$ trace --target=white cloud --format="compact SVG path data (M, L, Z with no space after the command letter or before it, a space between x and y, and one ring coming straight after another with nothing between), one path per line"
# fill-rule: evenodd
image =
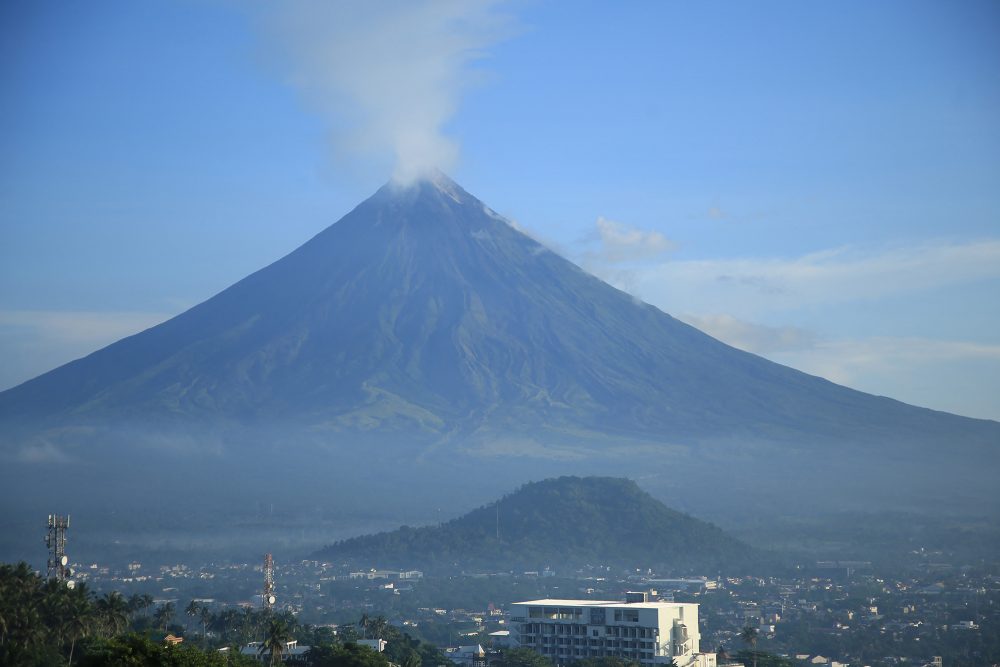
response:
M47 441L41 441L39 442L33 442L23 446L18 452L16 457L18 461L26 463L45 464L62 464L73 463L74 459L52 443Z
M900 337L872 337L820 341L811 349L777 353L769 356L773 360L854 388L874 394L888 396L909 403L973 417L1000 420L1000 407L995 398L1000 390L1000 345L961 341Z
M680 319L730 345L747 351L766 356L773 353L814 348L817 338L814 333L805 329L791 326L768 326L740 320L730 315L715 314L713 315L682 315Z
M795 362L797 368L820 375L836 382L849 384L862 375L898 371L922 365L936 365L944 362L963 361L1000 362L1000 345L909 337L873 337L860 339L818 340L811 346L805 348L780 350L781 357Z
M847 247L832 249L792 258L745 258L671 261L632 268L629 283L637 296L670 312L725 312L741 319L760 320L763 313L863 300L871 301L902 294L915 294L926 290L1000 278L1000 240L986 240L966 243L937 243L870 251ZM591 263L588 267L602 277L614 281L613 267Z
M807 329L791 326L768 326L740 320L730 315L684 315L682 319L723 342L813 375L869 393L888 396L909 403L976 417L1000 420L1000 406L994 399L1000 387L1000 344L897 336L845 338L827 338Z
M406 183L434 168L449 169L457 160L458 146L442 129L456 111L462 91L477 78L469 63L484 58L484 50L511 33L510 20L496 11L496 0L403 0L372 2L330 2L322 0L258 4L264 30L272 38L292 84L329 120L337 152L368 159L390 153L395 164L394 179Z
M171 315L163 313L137 312L66 311L0 310L0 327L30 331L33 335L44 339L69 343L104 344L138 332L162 322Z
M0 365L0 390L13 386L70 361L81 357L120 339L139 332L168 319L173 314L129 311L121 312L0 310L0 338L6 357Z
M613 264L649 260L662 256L675 248L675 244L660 232L644 230L599 216L595 222L599 250L585 254L585 264Z
M727 218L726 212L717 206L712 206L707 210L707 215L710 219L717 220L721 220Z

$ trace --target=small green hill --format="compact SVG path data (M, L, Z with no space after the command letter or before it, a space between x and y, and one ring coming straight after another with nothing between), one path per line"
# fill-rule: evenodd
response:
M405 526L393 531L353 538L330 545L316 554L315 558L375 567L418 567L432 571L456 568L494 570L553 568L562 571L587 565L619 568L654 568L657 572L714 571L722 567L736 567L748 561L751 549L713 525L672 510L642 490L631 480L606 477L562 477L528 484L499 500L441 525L416 528Z

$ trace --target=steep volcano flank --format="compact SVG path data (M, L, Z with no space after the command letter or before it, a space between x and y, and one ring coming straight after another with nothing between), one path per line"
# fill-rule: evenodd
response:
M358 434L384 434L413 443L450 442L473 448L500 437L558 442L571 449L584 441L608 449L629 438L648 443L692 444L712 440L792 443L805 451L825 443L903 445L909 453L941 446L978 448L995 458L1000 424L939 413L860 393L736 350L598 280L532 240L444 176L405 188L387 185L339 221L290 254L177 317L0 394L0 431L16 426L28 432L131 423L179 430L256 428L264 424L299 430L335 445Z
M664 571L714 572L719 568L738 568L763 557L715 526L675 511L650 496L630 480L606 477L562 477L525 485L510 495L443 524L420 528L402 527L398 530L344 540L319 551L312 558L369 567L418 567L436 571L454 571L455 567L494 570L555 568L565 574L567 568L604 565L627 569L652 567Z

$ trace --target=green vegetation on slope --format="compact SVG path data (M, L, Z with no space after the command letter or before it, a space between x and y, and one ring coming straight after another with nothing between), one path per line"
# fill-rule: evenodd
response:
M655 568L658 572L696 569L702 573L747 562L750 549L714 526L673 510L651 497L630 480L604 477L563 477L525 485L496 503L482 507L442 525L417 528L403 526L397 530L345 540L324 549L316 557L353 562L366 566L483 569L524 569L608 566L619 568Z

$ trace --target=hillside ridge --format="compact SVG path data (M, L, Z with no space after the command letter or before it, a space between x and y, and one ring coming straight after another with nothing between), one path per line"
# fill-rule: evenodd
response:
M622 478L564 476L526 484L497 500L442 524L415 528L403 526L395 530L347 539L326 547L313 556L318 559L344 561L361 566L428 568L434 570L468 568L504 570L520 568L531 569L596 566L655 568L659 571L709 570L749 562L751 549L713 525L671 509L642 490L634 481Z

